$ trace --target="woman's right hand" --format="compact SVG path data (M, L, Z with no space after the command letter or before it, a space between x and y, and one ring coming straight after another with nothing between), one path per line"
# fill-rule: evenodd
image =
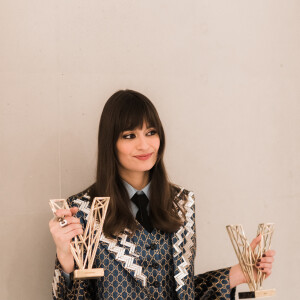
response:
M60 262L63 269L65 273L71 273L74 269L74 260L71 252L70 245L72 238L79 234L83 234L83 229L78 218L72 216L77 213L78 209L77 207L73 207L69 209L60 209L55 212L57 217L63 217L67 221L67 225L63 227L60 224L57 218L55 217L49 221L49 226L54 242L56 246L57 257Z

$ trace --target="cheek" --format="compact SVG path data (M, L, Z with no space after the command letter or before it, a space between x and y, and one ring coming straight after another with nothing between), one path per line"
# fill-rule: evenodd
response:
M124 168L127 168L129 164L128 155L123 151L124 150L120 148L118 149L117 150L117 158L120 165L121 166Z
M155 146L154 146L157 151L158 152L160 145L160 140L158 137L155 143Z
M122 141L118 141L116 144L116 150L118 161L121 162L124 157L125 155L126 157L126 146Z
M154 142L153 140L152 146L155 151L155 156L152 158L156 161L157 159L160 146L160 140L158 137Z
M128 167L132 162L132 154L134 150L134 145L130 141L120 140L116 143L116 148L117 158L120 164L124 167Z

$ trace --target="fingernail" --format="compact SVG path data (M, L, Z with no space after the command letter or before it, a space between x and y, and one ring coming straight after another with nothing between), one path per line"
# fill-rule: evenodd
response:
M266 254L263 254L262 257L266 257Z
M256 263L256 266L259 267L260 265L260 263Z
M261 259L257 259L257 262L261 262Z

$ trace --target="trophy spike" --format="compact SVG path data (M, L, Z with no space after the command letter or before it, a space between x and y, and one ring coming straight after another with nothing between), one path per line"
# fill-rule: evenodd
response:
M266 251L270 249L271 241L274 230L274 223L263 223L258 225L257 235L261 234L261 240L258 246L253 251L245 235L242 225L230 225L226 226L227 231L236 254L240 265L247 282L250 292L243 292L239 293L239 299L254 298L259 298L272 296L276 293L275 289L267 290L262 290L262 284L265 278L265 274L259 269L255 268L256 261L261 258Z
M74 270L73 275L73 279L90 279L99 277L104 276L104 270L101 268L94 269L92 268L95 258L100 239L102 232L104 222L110 198L108 197L95 197L93 200L84 233L74 237L74 240L70 242L70 246L72 254L77 265L78 269ZM57 209L69 209L66 199L52 199L49 203L54 215Z

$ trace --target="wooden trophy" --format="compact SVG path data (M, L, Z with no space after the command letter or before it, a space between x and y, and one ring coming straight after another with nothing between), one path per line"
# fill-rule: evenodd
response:
M230 225L226 226L227 230L236 254L250 290L249 292L239 292L239 299L256 298L260 298L274 296L276 293L275 289L266 290L262 290L262 283L265 278L265 274L258 268L254 267L258 258L259 260L265 252L270 249L271 241L274 229L274 223L265 223L263 224L259 224L258 228L257 235L261 234L261 240L258 246L253 251L245 235L242 225Z
M84 233L77 236L71 241L70 245L72 254L77 264L78 269L74 270L73 275L73 279L91 279L100 277L104 276L104 270L101 268L92 268L99 243L106 214L110 197L95 197L93 200L89 215ZM52 199L49 203L54 215L57 209L69 209L66 199Z

